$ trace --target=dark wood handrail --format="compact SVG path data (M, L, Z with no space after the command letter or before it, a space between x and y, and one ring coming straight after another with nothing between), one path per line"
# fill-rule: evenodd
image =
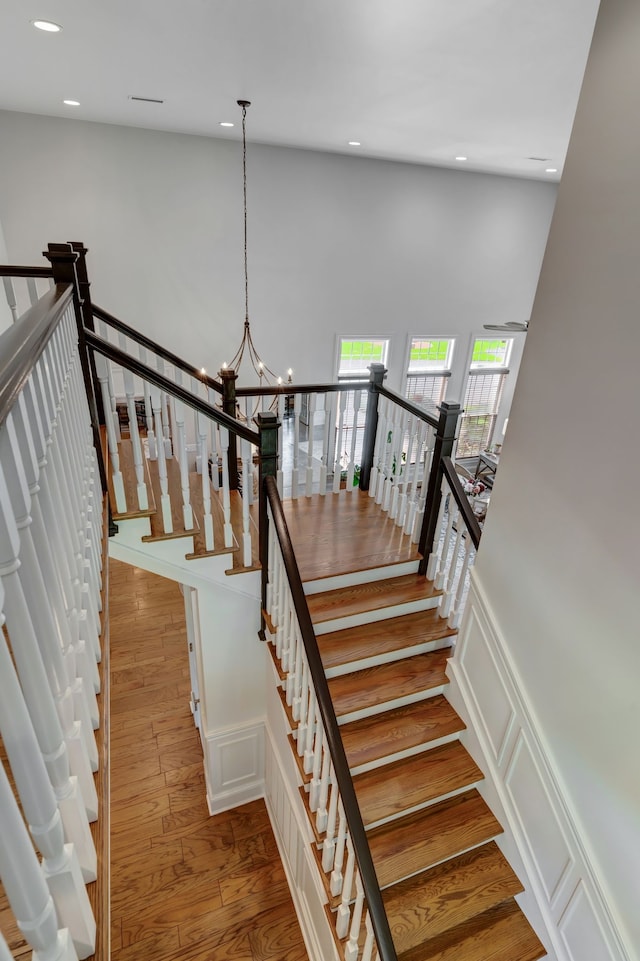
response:
M34 367L73 297L73 287L66 285L57 285L44 294L37 303L23 314L19 321L4 331L0 337L0 426L4 423L20 394Z
M443 457L442 462L443 473L446 477L452 494L461 513L466 527L474 547L477 549L479 545L482 532L478 521L470 505L459 478L455 470L455 466L450 457Z
M390 400L411 414L437 428L439 419L437 414L431 414L423 408L413 403L406 398L392 390L384 386L380 386L378 389L379 394ZM433 406L438 410L437 404Z
M87 345L165 392L170 394L195 410L209 417L234 434L257 446L260 439L259 432L252 430L181 386L170 380L156 370L147 366L88 329L84 328L85 341Z
M201 370L191 365L176 355L164 348L156 342L137 331L97 305L93 305L93 315L100 319L119 332L125 335L181 370L195 378L198 382L202 383L222 394L222 385L206 374L202 374Z
M238 387L235 391L236 397L245 396L259 396L286 395L300 393L314 393L347 392L359 389L368 389L369 385L368 379L348 382L338 382L318 384L298 384L284 383L280 385L261 387Z
M274 477L268 476L264 480L264 491L270 505L302 638L329 747L338 786L361 874L365 897L370 914L381 961L398 961L393 941L352 780L316 639L300 575L284 513Z
M0 265L0 277L53 278L53 270L51 266L43 266L39 267L27 266Z

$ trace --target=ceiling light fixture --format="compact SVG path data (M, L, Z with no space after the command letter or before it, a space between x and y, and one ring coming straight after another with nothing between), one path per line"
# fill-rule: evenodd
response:
M356 147L361 145L361 142L357 141L349 141L347 145Z
M246 161L246 112L251 103L245 100L238 100L237 104L242 108L242 137L243 159L243 200L244 222L244 271L245 293L245 317L243 335L239 348L229 364L223 364L223 369L229 369L237 374L239 370L246 349L252 367L259 379L260 387L265 382L272 387L272 380L281 384L282 380L263 362L258 353L253 342L250 327L248 299L248 271L247 248L247 184Z
M461 161L459 162L466 161L468 158L465 156L460 155L455 157L456 161Z
M66 99L62 102L66 105L75 107L80 106L80 102L76 100L68 99Z
M558 172L558 168L557 168L549 167L551 168L546 168L545 172L548 173L556 173Z
M230 122L220 122L220 124L219 124L221 127L230 128L234 127L234 123Z
M56 33L61 31L62 27L58 24L50 21L44 20L33 20L31 22L34 27L40 30L47 32Z

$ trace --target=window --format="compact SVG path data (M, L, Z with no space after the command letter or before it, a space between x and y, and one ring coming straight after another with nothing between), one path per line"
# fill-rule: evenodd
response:
M340 337L338 361L338 381L353 379L369 380L369 365L373 363L383 363L386 367L389 344L389 340L384 338L356 339ZM346 398L346 407L344 414L342 437L336 439L336 457L344 467L350 461L352 454L355 462L360 464L366 416L367 389L358 391L349 391ZM358 409L356 413L356 401L358 401Z
M457 448L457 458L476 456L485 448L491 445L498 411L505 382L509 372L508 365L513 340L509 339L488 339L480 338L475 340L464 402Z
M453 339L435 339L420 337L413 337L411 343L407 375L406 397L414 403L424 405L439 404L444 400L447 382L450 372L454 343Z
M371 363L381 363L386 365L388 352L389 339L360 339L340 338L340 348L338 362L338 380L354 376L368 379L369 373L368 368Z

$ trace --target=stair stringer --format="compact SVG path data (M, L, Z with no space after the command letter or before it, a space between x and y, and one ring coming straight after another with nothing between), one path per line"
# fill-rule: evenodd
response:
M265 678L267 701L265 748L265 801L310 961L343 961L338 954L325 909L327 898L312 851L314 840L307 813L299 792L301 782L288 739L288 729L277 690L279 680L274 669L272 659L268 657Z

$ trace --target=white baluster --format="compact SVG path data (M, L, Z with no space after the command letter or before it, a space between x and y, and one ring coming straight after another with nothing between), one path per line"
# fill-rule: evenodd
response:
M154 428L153 410L150 386L146 380L144 383L145 412L147 428L148 458L154 462L157 458L157 443ZM141 345L139 351L141 362L148 366L147 350Z
M243 565L250 568L252 564L252 547L250 523L250 512L252 477L251 466L251 446L249 441L241 439L240 444L241 448L242 470L242 508L243 530L242 536L243 554Z
M109 400L104 404L105 420L108 415L116 434L117 442L121 439L115 391L113 381L112 362L103 357L106 367L106 371ZM106 323L100 319L96 317L96 331L104 340L109 341L109 329ZM96 350L95 355L97 364L97 359L100 355Z
M345 961L357 961L359 954L359 939L362 921L362 915L364 904L364 892L360 874L356 867L355 879L356 893L356 897L353 909L349 940L345 948Z
M326 737L323 732L322 749L322 766L320 780L320 786L316 816L316 827L319 833L325 832L328 818L327 802L329 796L330 778L330 767L331 761L330 754Z
M408 465L407 494L407 501L404 519L404 533L410 536L412 535L419 494L419 488L418 483L421 478L422 462L422 453L425 440L425 434L428 428L425 422L420 420L418 423L418 429L415 447L415 460Z
M313 716L309 722L310 695L309 672L306 656L303 656L301 689L299 700L299 720L297 729L295 732L297 753L299 757L303 757L306 748L307 734L308 728L313 726Z
M138 424L133 374L128 370L124 368L123 373L127 404L132 451L137 484L137 491L138 507L141 511L148 509L148 497L144 474L143 456Z
M337 493L340 489L340 485L342 469L342 461L343 453L346 454L344 442L345 434L345 414L348 397L348 392L340 391L338 397L337 427L336 444L336 458L334 464L333 493Z
M306 497L311 497L313 492L313 457L314 435L314 427L317 397L315 393L308 394L308 429L307 434L308 442L305 493Z
M382 504L384 495L387 476L388 465L387 461L389 446L389 433L392 429L391 413L392 409L391 401L386 398L382 398L381 400L376 442L378 466L375 498L376 504Z
M448 517L442 547L439 553L438 569L434 578L434 586L441 591L444 587L447 570L451 539L454 531L458 513L458 509L452 495L448 502Z
M278 465L276 473L276 484L280 498L283 499L284 483L284 476L282 466L282 455L278 459ZM285 395L281 393L278 397L277 406L277 414L279 425L284 425L285 407ZM282 426L279 430L280 437L282 437ZM263 496L261 490L259 496Z
M290 619L289 654L289 670L287 675L285 688L287 705L292 708L298 687L301 668L302 646L300 635L299 626L292 603L290 606Z
M365 926L366 934L362 957L362 961L372 961L375 941L373 928L369 912L367 910L365 917Z
M43 877L34 851L14 800L4 769L0 763L0 819L2 826L0 833L0 877L19 928L32 948L34 961L79 961L68 929L59 930L55 906Z
M312 773L314 762L314 738L317 734L319 729L319 722L315 691L311 680L308 686L309 688L309 697L307 717L307 722L305 732L304 755L304 770L306 774Z
M475 554L475 549L468 534L464 543L464 555L458 579L455 601L448 620L448 626L454 629L459 627L464 607L465 586L466 586L468 572Z
M312 778L310 784L310 797L309 804L311 812L316 812L318 808L319 804L321 785L321 776L323 760L323 756L327 751L325 740L325 733L318 704L316 707L315 739L312 760Z
M290 665L295 662L295 640L294 617L291 607L291 598L288 589L284 591L284 603L282 625L281 667L283 672L287 675L284 686L286 691L289 684L290 669Z
M266 610L269 614L271 622L275 627L277 620L274 621L274 583L276 575L275 558L276 554L275 535L275 529L271 509L267 503L267 510L268 520L267 529L268 559L268 575L266 587Z
M182 497L183 501L183 523L185 531L193 530L193 513L190 501L190 489L188 456L186 446L185 415L184 406L181 401L175 400L174 408L175 422L175 446L180 472ZM175 375L177 384L182 387L182 375L180 370L176 368Z
M338 803L338 830L336 840L333 871L331 875L330 888L332 896L336 897L341 894L343 885L343 873L342 873L347 835L347 824L342 802L339 798Z
M49 559L47 537L40 537L37 549L34 540L39 528L38 523L33 524L29 511L32 505L30 487L34 487L37 495L35 452L29 444L29 427L20 398L0 435L0 459L3 464L13 511L21 542L21 583L30 587L29 603L37 639L69 753L71 770L79 779L82 791L95 805L97 801L92 773L98 767L98 754L92 728L84 733L75 718L73 695L53 610L43 572ZM14 415L18 421L19 436L14 429ZM84 717L85 722L89 720L88 713Z
M347 859L342 888L342 900L337 912L336 930L340 938L345 938L349 930L349 924L351 916L351 911L350 907L353 889L355 866L355 855L350 835L347 835L346 843L347 853Z
M293 428L293 448L292 455L293 463L291 481L291 498L296 499L299 495L299 478L300 440L300 428L301 394L295 393L294 398L293 415L294 419Z
M224 534L225 547L232 547L234 542L233 531L231 521L231 511L230 492L229 469L228 455L229 449L229 432L227 427L220 427L221 455L222 464L223 496Z
M356 452L357 439L358 435L358 422L361 405L362 395L362 391L358 389L353 392L353 424L350 449L349 461L347 473L347 480L346 487L347 491L353 493L354 488L358 486L354 484Z
M330 767L329 781L330 785L330 799L322 851L322 868L327 874L331 871L334 862L336 842L336 829L338 814L339 791L337 786L333 764L331 762Z
M11 277L3 277L3 282L7 303L11 313L14 324L17 322L19 316L17 306L17 301L13 284L13 281Z
M457 568L457 564L462 544L465 528L463 516L461 512L457 512L456 537L451 555L442 597L440 598L439 611L440 616L444 618L449 616L453 604L454 596L454 585ZM449 504L453 501L452 497Z
M322 394L324 419L323 427L322 442L321 467L319 477L319 493L326 496L327 478L331 456L331 447L330 443L331 433L331 395L328 393Z
M63 923L72 928L72 936L82 957L86 957L94 951L95 924L84 884L95 879L96 854L93 847L93 871L81 871L77 849L62 813L60 802L54 793L25 701L4 637L0 634L0 682L2 693L0 700L0 730L25 815L29 823L32 836L44 858L42 870ZM86 831L93 844L85 817L84 823L74 828L76 834ZM0 832L0 845L9 825L3 823ZM82 820L84 813L80 805L76 805L77 817ZM0 777L5 775L0 764ZM6 812L2 810L0 825ZM65 844L65 834L70 843Z
M165 444L160 441L157 445L157 457L158 471L161 493L161 513L164 533L169 534L173 532L173 524L169 491ZM150 391L157 439L163 438L163 421L161 392L152 385Z
M162 438L164 449L164 454L166 459L170 459L173 455L171 437L171 424L169 414L169 410L168 397L166 391L160 391L160 399L162 415L162 431L158 430L158 423L156 417L156 435L159 442ZM162 376L166 376L166 370L164 361L159 354L156 358L156 366L158 371ZM155 415L155 407L152 400L152 405Z
M214 551L214 531L211 504L211 486L209 472L208 427L208 419L204 414L198 413L196 419L198 435L198 454L201 466L201 485L203 505L203 528L206 551Z

